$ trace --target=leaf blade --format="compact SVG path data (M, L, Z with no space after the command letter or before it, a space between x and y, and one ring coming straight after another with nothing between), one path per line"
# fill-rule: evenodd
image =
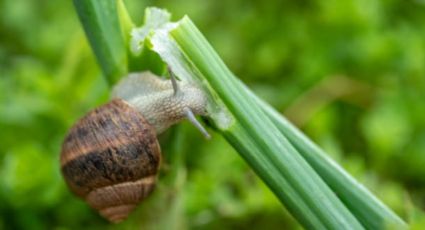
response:
M120 26L116 3L116 0L104 0L100 1L96 0L73 0L73 2L87 37L94 52L97 60L109 84L111 85L118 81L123 76L127 73L127 51Z

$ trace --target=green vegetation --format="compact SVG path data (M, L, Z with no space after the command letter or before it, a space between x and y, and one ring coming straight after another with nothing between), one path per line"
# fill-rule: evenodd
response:
M362 1L285 3L270 0L251 4L243 1L199 3L195 1L176 1L172 3L155 3L166 8L179 18L184 14L188 14L235 73L261 97L268 101L304 131L355 177L401 216L418 227L423 219L421 209L425 156L424 121L423 117L425 92L424 44L423 5L419 2L399 2L367 3ZM2 131L0 142L0 228L44 229L59 226L67 228L85 227L98 228L133 228L162 225L205 229L220 228L255 228L278 229L297 226L268 188L253 173L248 165L217 134L208 143L186 123L162 137L166 162L157 191L122 225L110 226L67 190L59 174L58 153L63 136L72 122L91 108L107 100L108 89L80 28L71 3L39 3L28 1L2 1L0 5L3 11L0 30L0 88L0 127ZM297 150L335 192L340 182L321 158L308 157L309 152L319 151L297 137L289 124L267 108L258 105L252 108L232 106L229 111L239 119L245 115L243 126L229 130L217 127L234 145L244 152L243 156L263 179L267 173L247 158L271 149L273 138L286 136L295 148L288 156L297 158ZM140 70L151 66L138 64L139 57L125 57L117 46L110 46L110 60L99 61L102 67L110 61L127 64L130 70ZM232 97L222 96L232 91L220 88L217 76L211 75L208 68L199 70L227 106L236 103ZM177 30L172 34L188 57L193 57L195 51L186 41L192 34ZM141 14L146 5L131 1L125 1L137 26L141 24ZM308 215L308 210L318 211L319 220L331 224L320 206L325 200L314 201L310 200L307 206L317 201L317 210L307 208L295 215L298 219ZM111 18L106 13L95 22L101 27L116 32L104 24L103 16L114 23L118 20L124 25L124 35L130 24L127 17ZM119 63L120 69L107 64L106 78L114 82L126 66ZM228 84L245 100L252 96L238 81ZM340 198L351 211L361 206L362 195L359 200ZM311 183L327 188L316 174L307 171L304 175L312 175ZM150 52L142 55L154 64L159 58ZM259 122L267 113L271 121L261 128ZM305 198L312 195L302 189L295 193ZM255 132L264 128L269 129L274 125L272 134ZM120 39L112 37L103 39L121 44ZM279 186L271 187L280 199ZM160 72L163 66L154 66L153 72ZM338 206L335 199L327 212ZM255 142L263 137L262 146ZM249 118L258 122L249 124ZM341 187L338 196L346 189ZM329 193L326 198L333 199Z

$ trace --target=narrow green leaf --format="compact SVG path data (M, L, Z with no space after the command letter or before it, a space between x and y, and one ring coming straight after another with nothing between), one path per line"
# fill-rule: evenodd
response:
M122 37L124 38L124 42L127 48L128 44L130 44L131 34L132 29L135 27L131 19L123 0L116 0L117 2L117 7L119 22L122 33Z
M98 61L107 80L110 84L114 83L127 73L127 52L126 48L120 27L119 18L117 12L116 0L73 0L76 9L79 17L89 41Z
M327 229L325 225L318 215L313 211L296 190L291 185L289 181L283 176L262 151L259 147L239 124L235 124L225 135L226 138L232 145L250 165L255 172L262 178L267 185L285 205L289 212L307 229Z
M366 188L359 183L341 167L335 162L321 149L293 125L280 114L270 106L251 93L251 98L259 103L263 110L278 128L289 140L301 154L339 197L350 210L361 222L367 229L407 229L407 224L390 209L377 198Z
M171 33L181 50L208 82L235 118L235 124L228 129L221 130L225 137L236 147L251 166L269 186L278 185L271 188L289 210L299 210L299 205L292 206L295 202L305 203L317 216L327 229L364 229L351 213L297 151L281 133L256 102L250 99L250 96L224 64L216 53L193 23L185 16ZM302 212L293 212L294 216L305 226L310 227L313 220L305 221L311 216L304 216ZM286 191L295 190L301 200L290 200ZM288 184L283 183L277 178L283 178L287 180ZM268 175L267 170L273 170L272 178ZM245 145L249 139L251 143L248 149ZM234 130L234 126L240 128ZM260 162L258 156L262 157ZM253 145L257 148L252 149Z
M360 184L332 160L319 148L310 140L282 116L275 111L268 105L259 99L245 86L239 81L234 83L240 85L234 89L246 92L245 96L256 102L267 116L281 132L284 136L288 138L290 142L302 156L314 169L332 189L350 210L361 222L367 229L403 229L407 228L406 223L380 201L364 187ZM209 60L209 65L211 65L211 60Z

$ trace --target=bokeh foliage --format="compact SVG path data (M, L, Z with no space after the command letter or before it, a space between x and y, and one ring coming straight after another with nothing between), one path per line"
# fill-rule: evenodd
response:
M425 3L421 1L388 0L380 1L353 0L345 1L279 1L275 0L253 1L138 1L127 0L127 5L133 19L140 24L145 6L154 5L168 9L176 20L185 14L189 14L233 71L258 94L277 108L302 129L366 186L404 218L420 225L425 199L425 36ZM176 171L178 185L176 191L166 191L168 180L161 181L155 194L132 215L129 221L112 227L67 190L59 172L58 156L62 139L68 127L88 110L108 100L108 89L85 38L71 2L13 0L0 0L0 229L92 228L135 228L170 222L196 229L235 228L262 228L266 229L299 228L275 198L231 148L218 136L207 142L195 131L183 125L184 144L179 151L184 153L178 168L164 161L163 178ZM164 218L171 203L174 208L170 218ZM167 147L163 146L167 160ZM168 143L166 133L164 143Z

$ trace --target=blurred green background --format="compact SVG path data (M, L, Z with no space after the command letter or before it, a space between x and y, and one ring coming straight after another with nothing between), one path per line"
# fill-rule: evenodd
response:
M401 216L420 227L424 220L422 210L425 205L425 0L393 0L371 1L365 0L329 1L309 0L288 1L270 0L255 1L237 0L229 1L195 0L149 1L125 0L134 22L141 24L145 6L158 6L168 9L176 20L188 14L209 40L232 70L259 95L278 109L332 156L339 163ZM67 130L75 120L92 108L109 100L108 88L85 38L71 1L21 0L0 0L0 229L132 229L179 228L202 229L295 229L301 228L239 156L219 135L213 134L212 140L204 141L201 135L186 123L178 128L178 165L168 163L177 156L168 155L174 134L167 133L162 139L165 158L158 188L123 224L110 225L67 189L60 174L58 157L62 140Z

